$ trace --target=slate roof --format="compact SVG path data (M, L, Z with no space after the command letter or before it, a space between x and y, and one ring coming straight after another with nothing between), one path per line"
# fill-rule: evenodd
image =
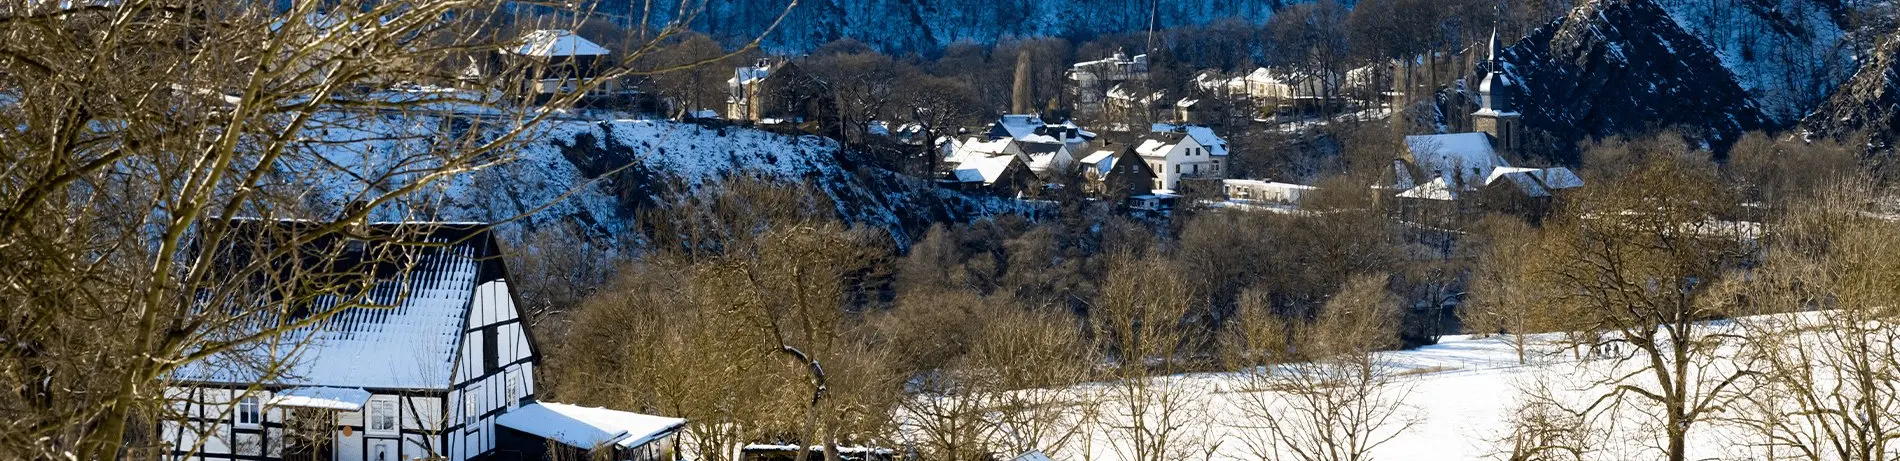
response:
M482 223L393 223L370 225L356 233L371 237L370 241L328 235L306 245L296 263L304 269L301 281L322 288L296 296L307 300L274 312L289 312L289 320L280 316L258 319L258 325L275 325L313 315L330 315L315 324L290 331L259 346L223 354L181 367L175 376L179 380L216 383L265 383L293 386L388 389L449 389L453 378L454 363L474 296L484 295L508 296L502 267L498 245ZM243 261L253 249L265 249L315 223L251 221L235 227L245 245L218 256L228 261ZM277 373L265 376L259 363L282 364ZM272 284L267 277L258 277L245 283Z

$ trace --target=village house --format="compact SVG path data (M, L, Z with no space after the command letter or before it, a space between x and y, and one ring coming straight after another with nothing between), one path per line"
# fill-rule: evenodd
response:
M958 159L948 167L948 171L943 181L953 188L959 190L981 192L1004 196L1016 195L1030 190L1040 182L1021 155L982 155L978 154Z
M278 310L292 316L327 315L324 319L282 334L271 343L221 354L180 367L165 394L173 409L161 418L157 439L171 447L169 460L291 460L336 461L584 459L595 455L620 460L657 461L677 459L675 440L684 420L537 401L541 360L534 337L522 317L499 244L484 224L454 223L370 224L348 236L324 237L292 251L288 265L320 271L345 287L289 296L302 304ZM247 242L232 249L213 249L220 260L238 261L271 251L274 243L315 223L253 220L235 222L233 232ZM298 287L268 287L289 293ZM296 321L295 317L262 322Z
M1223 124L1228 120L1223 111L1224 105L1218 100L1210 98L1184 98L1175 103L1174 120L1179 123L1190 125L1216 125Z
M726 114L728 119L768 124L787 123L797 124L836 114L828 108L831 103L828 86L789 60L765 58L750 66L736 68L733 77L727 81L729 92Z
M1274 116L1319 113L1330 104L1339 105L1349 100L1372 101L1380 99L1391 85L1382 81L1391 64L1376 64L1346 71L1343 76L1337 72L1314 73L1264 67L1257 68L1243 76L1221 79L1210 73L1199 74L1195 80L1195 88L1210 95L1223 98L1250 100L1259 112L1256 116L1266 118Z
M1132 146L1126 145L1119 150L1111 149L1099 150L1080 160L1086 192L1094 196L1110 200L1119 201L1132 197L1151 193L1157 176L1150 164L1142 159Z
M1100 114L1105 111L1110 89L1128 83L1145 84L1149 77L1149 60L1146 54L1130 57L1119 51L1107 59L1076 63L1067 72L1069 96L1077 113L1091 115Z
M542 103L558 95L569 94L579 90L583 85L592 84L580 102L582 106L626 103L608 99L633 93L632 85L617 79L595 81L604 77L604 72L614 66L611 50L567 30L547 29L533 31L523 36L516 46L499 50L493 54L487 75L508 71L528 72L524 83L535 97L535 103ZM465 78L479 79L482 72L471 69Z
M1277 182L1240 179L1228 179L1223 181L1223 191L1229 200L1241 202L1297 206L1301 204L1307 195L1317 190L1314 186Z
M1224 177L1228 150L1226 143L1204 127L1156 125L1157 130L1142 135L1133 142L1134 148L1156 173L1153 189L1172 192L1180 190L1180 185L1184 179L1218 179Z
M1136 126L1157 121L1169 120L1174 114L1172 105L1168 103L1167 91L1148 90L1146 85L1134 85L1124 84L1115 86L1107 90L1104 109L1101 113L1104 120L1112 121L1116 123Z
M967 136L961 139L952 139L944 163L951 168L967 159L983 156L1013 155L1019 157L1032 173L1044 180L1053 180L1059 175L1075 169L1076 153L1086 148L1096 135L1080 128L1070 121L1054 124L1045 123L1037 114L1006 114L983 131L984 136Z

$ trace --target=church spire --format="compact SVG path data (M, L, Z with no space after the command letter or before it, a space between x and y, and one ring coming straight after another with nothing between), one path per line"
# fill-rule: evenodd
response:
M1514 98L1517 86L1506 73L1502 45L1499 39L1498 29L1494 26L1489 48L1489 59L1487 74L1479 85L1480 109L1473 114L1474 129L1491 135L1494 145L1504 150L1515 150L1521 142L1519 122L1520 117L1514 105Z
M1497 113L1515 112L1511 104L1511 93L1514 86L1510 79L1504 72L1501 57L1502 51L1496 26L1494 26L1489 48L1488 73L1482 81L1479 88L1482 110Z
M1489 46L1489 61L1494 72L1497 68L1500 51L1497 26L1494 26L1490 39Z

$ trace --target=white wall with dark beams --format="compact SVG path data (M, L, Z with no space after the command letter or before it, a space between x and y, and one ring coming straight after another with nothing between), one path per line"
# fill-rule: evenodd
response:
M493 280L476 287L468 323L458 356L454 387L449 393L451 430L448 435L449 459L456 461L466 460L492 451L495 447L494 419L534 394L535 354L521 317L505 280Z

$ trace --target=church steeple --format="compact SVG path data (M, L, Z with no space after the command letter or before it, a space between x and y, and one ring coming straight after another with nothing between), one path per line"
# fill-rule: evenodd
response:
M1496 147L1505 150L1516 150L1521 142L1519 130L1519 114L1514 103L1517 86L1505 72L1501 45L1496 27L1494 28L1489 47L1488 73L1479 85L1480 107L1473 115L1474 128L1491 136Z
M1501 113L1515 112L1512 102L1512 93L1515 85L1503 71L1502 64L1500 57L1501 51L1498 33L1494 27L1490 41L1488 66L1489 72L1480 84L1479 90L1482 101L1481 105L1483 110Z

